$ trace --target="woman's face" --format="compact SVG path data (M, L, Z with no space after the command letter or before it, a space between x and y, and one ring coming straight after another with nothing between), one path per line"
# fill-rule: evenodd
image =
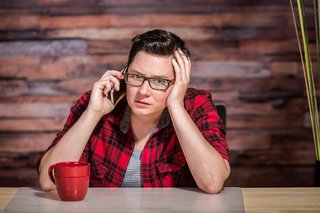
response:
M132 86L127 84L126 94L128 103L134 115L143 116L158 116L162 113L166 106L166 101L169 94L171 90L172 85L165 91L160 91L152 89L149 84L147 80L139 87ZM174 79L174 72L172 62L171 63L172 56L169 57L150 54L143 51L139 51L128 68L129 73L141 74L147 77L160 77L164 79Z

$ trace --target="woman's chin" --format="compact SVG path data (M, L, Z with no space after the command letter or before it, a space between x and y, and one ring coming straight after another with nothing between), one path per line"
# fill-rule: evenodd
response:
M132 113L138 116L145 116L152 115L154 112L152 110L148 109L135 107L136 108L131 109Z

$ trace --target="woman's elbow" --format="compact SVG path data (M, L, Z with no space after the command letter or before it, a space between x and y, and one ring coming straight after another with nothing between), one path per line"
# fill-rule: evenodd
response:
M43 191L52 191L56 189L54 184L46 183L41 183L40 181L40 186Z
M202 179L202 183L199 183L198 186L201 189L205 192L211 194L216 194L220 192L223 188L225 180L229 177L230 171L230 169L228 169L224 174L217 176L213 176L208 175L207 178Z
M49 178L41 177L40 175L39 180L39 184L42 190L45 191L51 191L56 189L54 182L53 184L52 182Z
M200 189L209 194L215 194L220 193L223 188L223 183L221 184L222 183L217 183L211 182L213 183L208 183L204 184L201 186L199 186Z
M199 188L203 190L205 192L211 194L215 194L220 193L223 188L225 180L227 179L227 176L223 176L225 175L221 176L217 176L211 177L213 176L209 176L201 181L203 182L198 184Z

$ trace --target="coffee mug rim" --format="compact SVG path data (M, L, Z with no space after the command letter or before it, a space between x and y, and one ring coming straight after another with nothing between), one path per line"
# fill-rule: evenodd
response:
M90 175L76 176L57 176L55 175L56 178L62 178L67 179L65 178L69 179L70 177L70 179L83 178L88 178L89 177L90 179Z
M62 166L62 165L66 167L81 166L89 166L90 164L86 162L70 161L67 161L63 162L59 162L53 165L56 166Z

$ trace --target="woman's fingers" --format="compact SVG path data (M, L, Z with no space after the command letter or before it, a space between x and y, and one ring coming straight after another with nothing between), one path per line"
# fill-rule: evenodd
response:
M114 77L122 79L123 78L123 74L119 71L115 70L107 70L102 76L100 79L103 79L109 76L114 76Z
M179 73L179 75L176 75L176 80L180 80L181 78L182 82L185 82L186 80L184 72L185 72L185 68L183 60L178 50L177 49L174 53L174 58L176 63L176 67L175 68L176 74Z
M190 80L190 76L191 66L191 62L189 57L180 49L179 50L180 54L182 58L185 68L185 72L186 78L189 83Z
M116 78L112 76L109 76L102 78L96 82L95 81L94 88L97 88L103 92L101 93L105 96L103 97L107 96L111 89L116 88L114 89L118 90L120 86L119 80Z
M119 71L113 70L107 70L101 77L101 78L94 83L93 86L90 99L89 106L88 106L91 110L104 114L108 113L113 110L114 106L111 102L109 97L109 93L112 88L118 89L120 85L119 84L119 79L123 79L124 78L123 74Z
M181 79L181 69L175 57L173 57L172 60L171 59L175 72L175 76L176 82L180 81Z
M112 89L113 85L111 81L109 80L101 80L97 81L94 85L94 88L96 88L100 90L100 92L101 90L104 97L107 96L108 96L109 91Z
M188 82L190 81L191 63L189 57L186 56L180 48L174 52L175 59L178 65L178 68L175 67L175 71L177 72L178 70L181 74L180 75L182 81L184 82Z
M113 86L116 91L117 89L117 92L120 88L120 79L123 79L124 77L122 73L118 71L114 70L108 70L100 79L99 81L109 81L111 82L111 86Z
M190 79L191 63L190 59L179 47L178 51L181 57L183 62L184 70L185 72L184 73L187 80L188 82Z

